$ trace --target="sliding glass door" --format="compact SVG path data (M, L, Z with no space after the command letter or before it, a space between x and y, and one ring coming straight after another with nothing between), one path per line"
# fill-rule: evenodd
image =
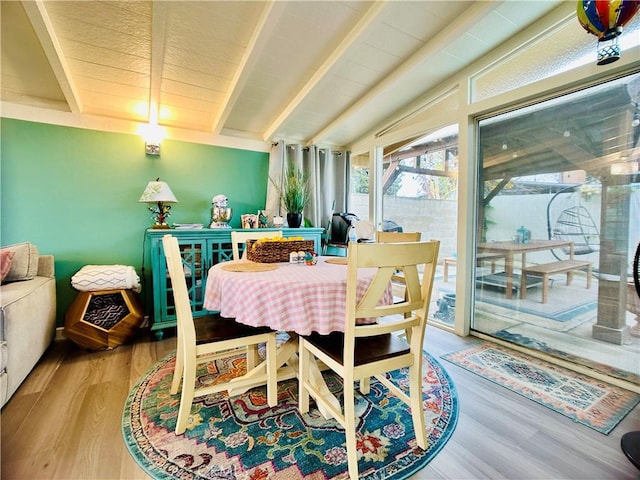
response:
M633 255L640 238L640 74L634 74L605 84L479 121L479 164L475 293L472 330L573 361L604 372L640 383L640 339L630 289Z

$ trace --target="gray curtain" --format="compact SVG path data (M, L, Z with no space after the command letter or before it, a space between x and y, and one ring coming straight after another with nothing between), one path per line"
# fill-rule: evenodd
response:
M285 145L282 141L272 144L269 160L267 194L265 207L267 214L270 218L277 215L285 215L280 203L277 190L274 183L280 187L282 183L285 161Z
M282 178L288 161L293 161L309 175L311 190L311 199L304 212L304 216L315 227L326 227L331 218L333 212L343 212L347 210L347 199L349 180L349 152L345 150L339 151L314 146L306 147L296 144L288 144L279 140L271 149L269 164L269 183L267 189L267 195L266 208L269 215L280 215L285 216L286 212L280 204L274 181L280 187L282 183Z

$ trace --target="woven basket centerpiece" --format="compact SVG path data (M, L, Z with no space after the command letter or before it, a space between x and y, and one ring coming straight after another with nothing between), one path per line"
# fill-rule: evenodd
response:
M296 237L291 238L279 237L277 238L271 238L255 240L248 240L246 248L248 260L261 263L267 263L288 262L290 253L302 251L307 252L314 251L314 240L303 240Z

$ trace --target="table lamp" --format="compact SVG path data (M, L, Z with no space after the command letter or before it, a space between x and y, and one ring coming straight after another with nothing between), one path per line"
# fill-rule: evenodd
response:
M138 202L153 204L147 208L152 212L154 221L152 228L157 229L168 229L169 227L166 222L166 218L170 215L171 206L167 203L177 203L178 201L171 190L167 183L159 180L159 178L154 181L149 182Z

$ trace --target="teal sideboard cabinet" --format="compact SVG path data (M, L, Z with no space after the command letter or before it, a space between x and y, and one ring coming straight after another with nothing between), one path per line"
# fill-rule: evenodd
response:
M221 262L232 260L231 229L211 229L189 230L163 229L148 229L145 234L145 251L151 263L151 286L145 285L145 305L150 322L151 330L155 332L155 337L160 340L164 334L164 329L176 327L176 314L162 244L162 237L169 233L177 238L181 252L193 316L197 317L208 313L203 306L208 271L211 266ZM320 253L323 228L282 228L284 237L299 236L315 242L315 251ZM276 231L281 229L267 228L260 231Z

